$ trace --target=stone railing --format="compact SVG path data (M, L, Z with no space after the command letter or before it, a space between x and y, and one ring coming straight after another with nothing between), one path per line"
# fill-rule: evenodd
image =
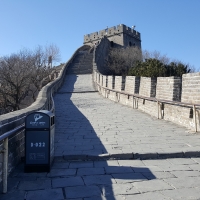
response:
M58 76L56 79L49 83L41 89L35 102L28 107L17 111L8 113L3 115L0 115L0 136L2 136L6 133L13 130L14 129L23 125L25 121L25 117L29 114L36 111L43 109L50 110L52 106L52 102L51 95L55 93L59 88L62 84L65 77L66 71L69 65L73 60L74 58L78 53L84 46L83 46L78 49L75 52L69 60L63 67L60 71ZM8 175L21 160L24 156L24 129L12 135L12 137L9 137L8 146ZM3 144L1 140L0 142L0 183L2 180L3 156L4 151L3 150Z
M95 70L93 76L96 87L101 95L109 99L131 107L136 108L155 117L162 119L167 120L185 127L195 132L200 131L200 73L196 73L184 74L183 77L160 77L156 78L142 77L128 76L124 77L118 76L109 76L103 75L96 71Z

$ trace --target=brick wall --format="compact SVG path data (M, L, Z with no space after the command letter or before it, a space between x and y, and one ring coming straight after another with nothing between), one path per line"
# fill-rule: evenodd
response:
M155 97L156 95L156 78L145 77L141 77L140 80L139 95L147 97Z
M102 87L103 85L103 77L100 73L99 79L99 83Z
M125 87L125 91L128 93L137 94L139 93L140 77L130 76L126 76Z
M184 74L182 78L182 96L181 101L184 102L198 104L200 104L200 72L196 73L194 73Z
M118 91L121 91L122 89L122 76L115 76L115 88L114 89Z
M161 99L173 101L180 101L181 99L181 86L182 84L181 77L159 77L157 78L156 93L156 98Z
M106 86L110 89L113 89L114 87L114 79L115 81L114 76L107 76L108 84L108 86Z
M103 83L102 87L103 85L103 87L107 87L107 76L106 75L102 75Z

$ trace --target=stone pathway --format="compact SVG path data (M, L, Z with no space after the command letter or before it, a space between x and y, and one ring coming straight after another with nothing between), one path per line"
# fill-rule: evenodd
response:
M63 159L56 158L50 173L23 173L23 164L19 165L17 169L12 173L8 180L8 194L0 194L0 200L63 200L65 199L70 200L143 200L184 199L200 199L200 158L177 158L157 160L119 160L97 161L67 161Z
M132 109L103 98L93 88L91 75L68 75L62 87L55 96L56 114L55 155L55 160L50 173L23 173L23 164L20 164L13 173L9 176L8 183L8 194L0 194L0 200L71 200L124 200L185 199L200 199L200 158L193 157L200 152L200 135L190 133L186 129L163 120L159 120L137 110ZM187 155L187 158L180 158Z
M92 83L92 75L69 75L58 94L55 96L56 112L56 155L58 156L62 155L69 159L72 159L88 157L105 157L125 159L130 158L139 158L143 159L152 158L160 158L179 157L200 155L200 135L191 133L183 127L174 124L163 120L159 120L139 111L111 101L100 96L94 89ZM76 93L69 93L73 91Z

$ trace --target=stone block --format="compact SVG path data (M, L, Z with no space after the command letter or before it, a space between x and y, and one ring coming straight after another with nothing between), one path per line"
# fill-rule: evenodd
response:
M53 188L70 187L79 186L84 185L84 183L81 177L79 176L75 177L61 178L56 178L52 179L52 186Z
M50 189L51 187L51 180L36 180L32 181L20 181L18 188L20 190L39 190Z
M133 184L139 191L143 193L155 191L170 190L174 189L173 187L167 184L167 183L162 180L153 180L149 181L145 181L137 182L133 183Z
M27 193L26 200L31 200L36 199L45 200L49 199L47 200L57 200L64 199L62 189L58 188L60 189L50 189L42 190L28 191Z
M78 186L74 187L66 187L65 190L66 195L67 199L74 199L81 198L85 198L93 196L101 196L101 192L98 186Z

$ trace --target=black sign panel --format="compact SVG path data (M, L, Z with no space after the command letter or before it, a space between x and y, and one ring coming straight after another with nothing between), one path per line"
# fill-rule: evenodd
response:
M50 142L49 139L50 139L49 135L49 131L26 131L26 139L25 143L26 147L26 164L49 164L49 146Z
M39 112L38 113L36 112L34 113L33 113L27 116L26 119L26 128L50 128L50 117L46 114Z

